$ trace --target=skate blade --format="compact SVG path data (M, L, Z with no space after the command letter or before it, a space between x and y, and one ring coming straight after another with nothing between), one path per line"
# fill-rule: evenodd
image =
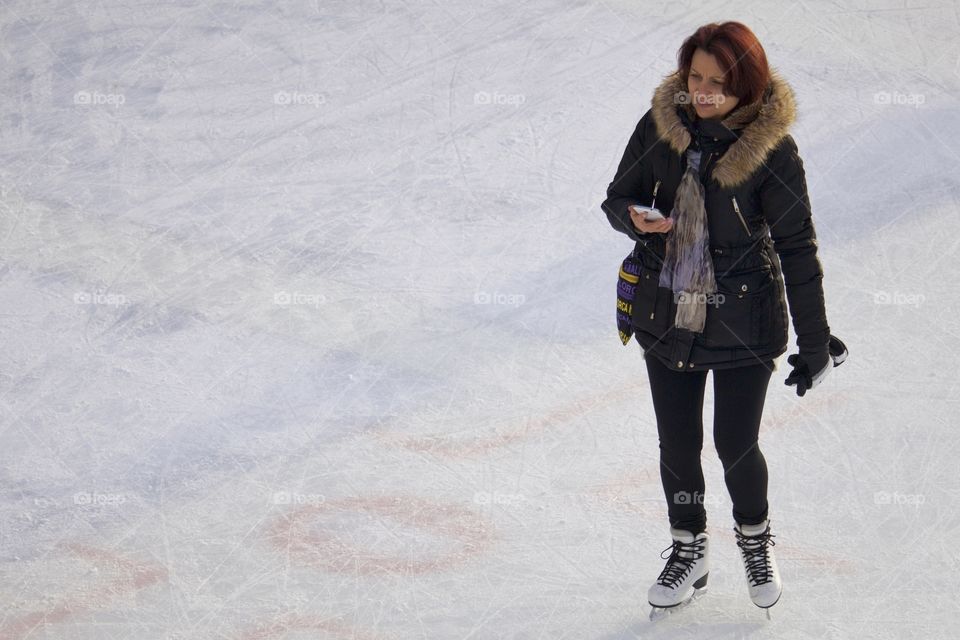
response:
M772 620L771 614L771 610L779 601L782 594L782 590L780 595L779 593L777 599L771 604L765 607L757 606L764 610L767 620Z
M649 618L651 622L656 622L665 618L685 608L696 600L700 599L705 593L708 588L704 587L699 589L694 589L692 594L677 604L669 607L665 607L651 606L651 610Z

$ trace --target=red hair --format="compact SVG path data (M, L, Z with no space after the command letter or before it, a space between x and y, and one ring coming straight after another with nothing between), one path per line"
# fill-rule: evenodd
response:
M745 105L754 102L762 96L770 81L770 72L765 52L755 34L744 24L733 20L721 23L712 23L701 26L684 41L678 52L678 72L686 86L693 56L698 48L714 56L725 75L723 94L735 96Z

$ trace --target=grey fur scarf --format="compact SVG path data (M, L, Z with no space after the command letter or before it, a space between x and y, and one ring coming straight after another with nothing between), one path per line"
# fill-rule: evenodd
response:
M714 270L709 248L709 235L704 200L704 188L699 178L700 151L690 148L687 152L688 164L677 190L672 211L670 215L674 222L671 232L667 235L664 264L661 271L659 285L671 289L677 304L675 323L677 327L698 333L703 331L706 318L706 307L708 296L717 292Z

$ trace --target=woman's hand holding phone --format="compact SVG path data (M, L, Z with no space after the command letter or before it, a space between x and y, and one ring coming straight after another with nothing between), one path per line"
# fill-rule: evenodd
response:
M667 233L672 229L673 221L670 217L664 217L659 211L638 205L631 205L628 209L634 226L640 233Z

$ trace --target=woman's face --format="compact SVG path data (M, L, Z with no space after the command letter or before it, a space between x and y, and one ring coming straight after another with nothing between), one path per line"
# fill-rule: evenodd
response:
M736 107L739 101L737 97L723 94L725 75L718 64L715 56L703 50L697 48L692 58L690 71L688 75L687 88L698 117L706 119L722 119Z

